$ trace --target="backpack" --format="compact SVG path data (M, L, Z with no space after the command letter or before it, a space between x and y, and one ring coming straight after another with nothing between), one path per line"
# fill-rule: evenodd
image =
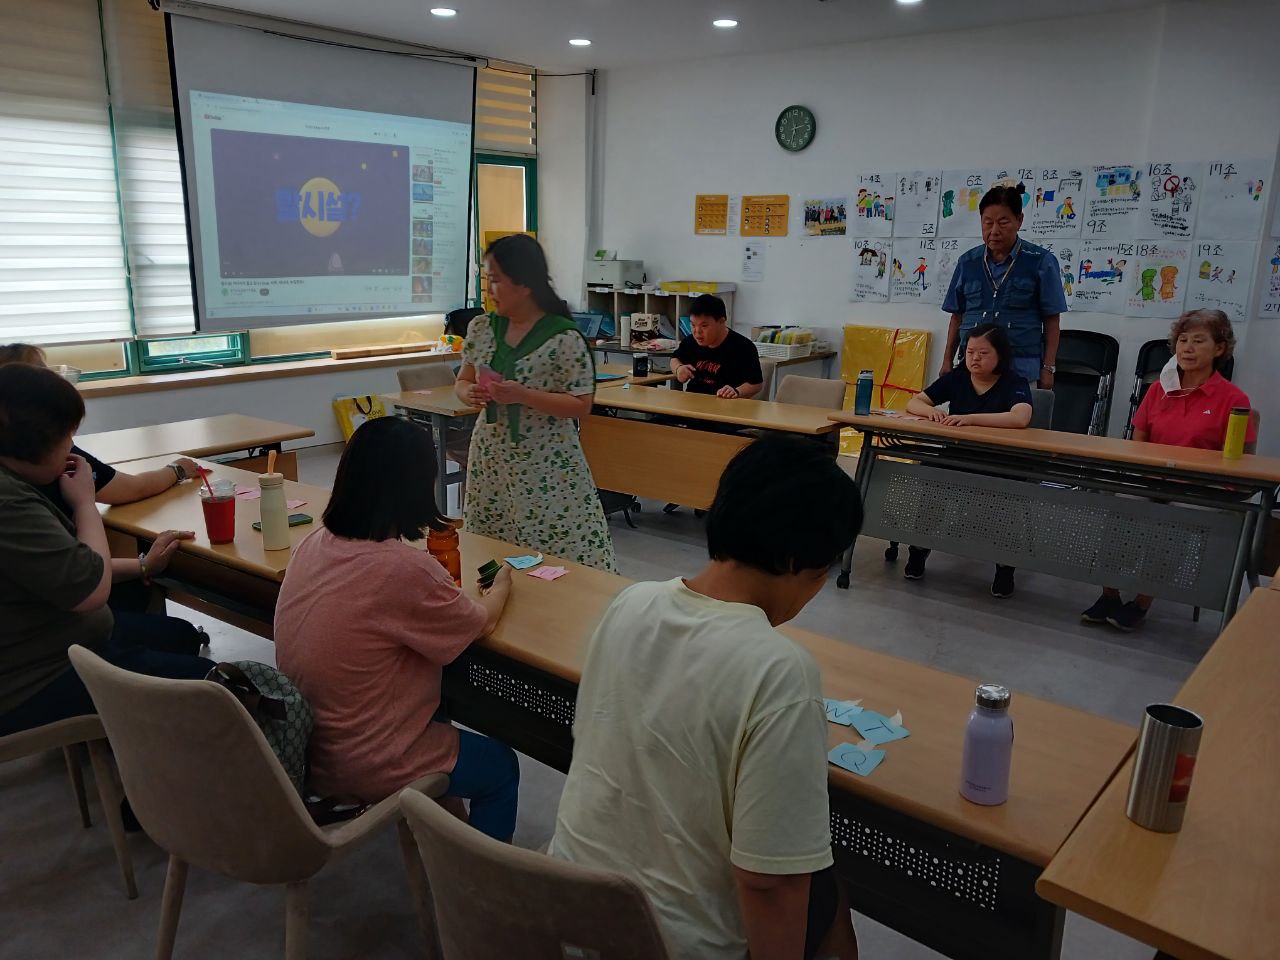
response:
M230 690L246 709L259 727L295 788L303 797L308 744L313 726L313 713L311 707L291 680L275 667L255 661L218 662L205 678Z

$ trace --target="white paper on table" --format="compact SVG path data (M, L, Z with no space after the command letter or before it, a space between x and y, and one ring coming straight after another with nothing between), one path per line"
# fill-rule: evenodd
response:
M1270 181L1273 164L1271 160L1251 159L1235 161L1219 160L1209 162L1196 231L1197 239L1212 240L1255 240L1260 232L1271 188Z
M1247 319L1254 269L1258 254L1258 243L1251 241L1210 241L1196 240L1192 247L1185 305L1185 310L1216 309L1224 311L1233 323L1239 323Z

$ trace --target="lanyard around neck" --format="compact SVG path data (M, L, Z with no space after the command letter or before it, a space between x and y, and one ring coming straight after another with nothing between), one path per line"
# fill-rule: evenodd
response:
M984 245L984 254L983 261L986 274L993 288L993 305L998 295L1001 287L1011 275L1017 259L1021 251L1021 242L1019 238L1011 252L1011 258L1008 267L998 282L995 280L989 258L989 251Z

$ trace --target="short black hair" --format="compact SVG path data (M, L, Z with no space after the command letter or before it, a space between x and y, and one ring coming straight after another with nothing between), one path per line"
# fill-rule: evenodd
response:
M995 350L998 358L995 373L1002 374L1011 369L1013 360L1011 344L1006 329L998 324L988 322L979 324L969 331L965 341L965 346L975 337L985 339L990 343Z
M338 466L330 498L322 522L335 535L351 539L378 541L400 537L412 541L422 539L427 528L442 530L448 525L434 498L436 471L434 439L425 427L397 417L381 417L366 421L356 430L348 443Z
M1025 186L1021 184L1014 185L1000 184L990 188L984 195L979 204L979 213L985 212L990 206L1001 205L1005 206L1016 216L1022 216L1024 207L1023 202L1023 196L1025 192Z
M0 455L29 463L38 463L44 460L58 444L77 430L85 415L85 405L75 386L52 370L24 363L0 364Z
M769 436L751 443L733 458L724 471L706 521L708 551L712 560L737 562L772 575L782 575L829 568L854 541L863 523L863 506L854 480L838 465L832 453L816 440L795 436Z
M485 312L481 307L464 307L447 312L444 330L446 334L466 337L471 320Z
M719 320L727 320L727 311L724 301L717 296L710 294L702 294L692 301L689 308L689 317L701 316Z

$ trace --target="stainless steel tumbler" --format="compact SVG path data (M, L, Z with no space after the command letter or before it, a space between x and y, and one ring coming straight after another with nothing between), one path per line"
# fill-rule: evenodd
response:
M1202 718L1189 710L1169 704L1151 704L1146 709L1138 742L1126 809L1127 816L1140 826L1159 832L1176 832L1181 829L1204 723Z

